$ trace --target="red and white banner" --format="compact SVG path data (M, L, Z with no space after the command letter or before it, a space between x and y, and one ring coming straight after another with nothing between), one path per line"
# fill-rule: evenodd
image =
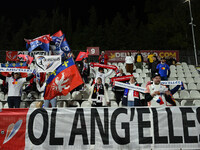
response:
M6 61L17 61L17 59L19 59L24 60L22 58L18 58L18 55L23 54L24 55L28 55L29 52L27 51L6 51ZM43 55L41 56L45 55L49 55L49 53L44 51L32 51L30 54L31 57L34 57L36 55Z
M143 149L147 150L151 149L158 150L181 149L200 149L200 107L133 107L105 108L64 108L42 109L44 108L36 109L2 109L0 112L0 150L11 150L15 149L20 150L27 150L34 149L41 150L46 149L51 150L60 149L84 149L114 149L112 150L121 149Z
M96 56L100 55L99 54L99 47L87 47L87 49L89 53L89 55Z
M106 50L105 52L108 56L109 60L107 61L112 62L125 62L125 59L127 52L131 52L132 56L135 56L137 52L136 50ZM153 50L153 52L159 57L157 58L161 57L165 57L172 56L178 61L179 61L179 51L177 50ZM147 61L147 58L150 52L150 50L142 50L140 51L143 57L145 62Z

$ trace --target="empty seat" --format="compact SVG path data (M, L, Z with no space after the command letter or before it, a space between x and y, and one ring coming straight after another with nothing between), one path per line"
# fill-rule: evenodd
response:
M200 90L200 82L198 83L197 84L197 90Z
M184 77L183 77L179 77L178 80L182 81L184 84L186 81Z
M0 92L0 100L5 101L6 101L5 98L4 93L2 92Z
M144 81L142 77L138 77L137 80L138 83L140 84L144 83Z
M118 107L118 105L116 101L111 101L110 104L111 107Z
M200 95L199 91L193 90L191 90L190 93L190 97L194 99L200 99Z
M200 83L200 77L194 77L194 82L196 83Z
M196 90L197 88L196 84L192 82L188 84L188 90Z
M81 107L91 107L91 103L90 102L86 100L87 101L83 101L81 104Z
M193 106L194 105L192 100L182 100L181 102L181 106Z
M194 82L194 79L191 77L186 77L186 82L189 83Z
M140 77L139 76L139 74L137 73L133 73L133 76L136 78Z
M186 74L185 72L185 77L192 77L191 73L187 72Z
M141 77L145 78L146 77L146 73L141 73L140 76Z
M72 100L81 100L82 98L82 93L81 95L80 91L74 91L72 94Z
M1 101L0 103L0 109L4 108L3 107L3 105Z
M183 99L190 99L190 95L188 91L180 91L180 98Z
M4 106L4 108L9 108L8 105L8 103L5 103Z
M177 77L185 77L185 76L182 71L182 74L180 71L178 74L177 72Z
M108 96L109 100L115 100L115 95L113 91L107 91Z
M193 105L198 106L200 106L200 98L199 100L195 100L193 101Z
M136 73L142 73L142 70L138 68L137 70L136 68Z
M170 75L170 77L177 77L177 74L175 72L171 72Z
M177 91L173 96L175 99L179 99L180 97L179 98L179 93Z

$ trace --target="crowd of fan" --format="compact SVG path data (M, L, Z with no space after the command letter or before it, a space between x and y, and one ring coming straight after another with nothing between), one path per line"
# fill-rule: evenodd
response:
M177 64L176 60L171 56L168 58L158 58L158 56L151 51L148 56L146 64L144 61L144 59L139 50L134 58L129 51L126 56L124 63L114 63L111 65L117 65L120 71L116 74L112 69L107 69L95 67L90 66L87 58L80 62L76 62L76 64L85 84L78 87L72 91L66 96L58 96L51 100L44 100L43 96L43 92L46 86L45 81L41 84L40 84L34 79L30 86L25 86L23 85L35 77L31 75L26 78L20 78L20 73L13 73L11 77L7 77L0 75L0 79L5 80L4 86L1 86L1 101L2 103L0 107L18 108L31 107L66 107L64 106L73 107L79 106L84 107L92 107L125 106L146 106L150 105L157 106L165 105L171 106L175 106L178 104L173 95L175 95L179 92L181 85L178 85L170 88L160 84L161 80L166 81L174 71L172 68ZM127 75L134 75L128 80L122 82L135 86L141 86L147 89L145 93L140 93L140 92L115 86L110 81L110 77L117 77L124 76ZM99 63L102 64L109 65L112 63L108 63L108 57L103 51L99 57ZM20 90L23 88L22 95ZM46 79L49 77L46 75ZM144 79L141 82L140 79Z

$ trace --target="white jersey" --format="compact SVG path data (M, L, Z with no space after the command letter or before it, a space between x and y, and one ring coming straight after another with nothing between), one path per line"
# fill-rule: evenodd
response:
M17 80L16 80L12 77L6 77L6 82L8 82L8 97L11 96L21 96L22 94L22 87L25 82L26 82L26 78L20 78Z
M164 95L167 90L168 92L168 88L164 85L160 84L156 85L154 83L152 84L147 87L147 91L151 94L156 91L159 91L160 93L160 95L158 95L154 96L152 100L151 101L151 106L161 106L159 102L158 104L158 100L161 100L165 103L161 105L164 106L168 105L167 104L166 99L165 101L165 97Z

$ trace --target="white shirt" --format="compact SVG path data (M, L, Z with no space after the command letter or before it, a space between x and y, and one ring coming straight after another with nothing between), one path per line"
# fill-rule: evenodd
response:
M130 90L129 88L128 95L128 101L134 101L135 97L134 96L134 90ZM130 85L135 86L135 83L131 84L130 82Z
M92 73L96 76L95 79L95 84L96 82L98 77L100 77L102 80L102 84L105 85L105 81L106 77L110 76L112 74L113 70L110 70L106 73L102 73L98 71L95 71L92 67L91 69Z
M126 56L125 59L125 63L128 64L133 64L134 62L134 57L132 56Z
M26 82L26 78L21 78L15 81L13 77L6 77L6 82L8 82L8 97L11 96L21 96L22 94L22 87L25 82Z

